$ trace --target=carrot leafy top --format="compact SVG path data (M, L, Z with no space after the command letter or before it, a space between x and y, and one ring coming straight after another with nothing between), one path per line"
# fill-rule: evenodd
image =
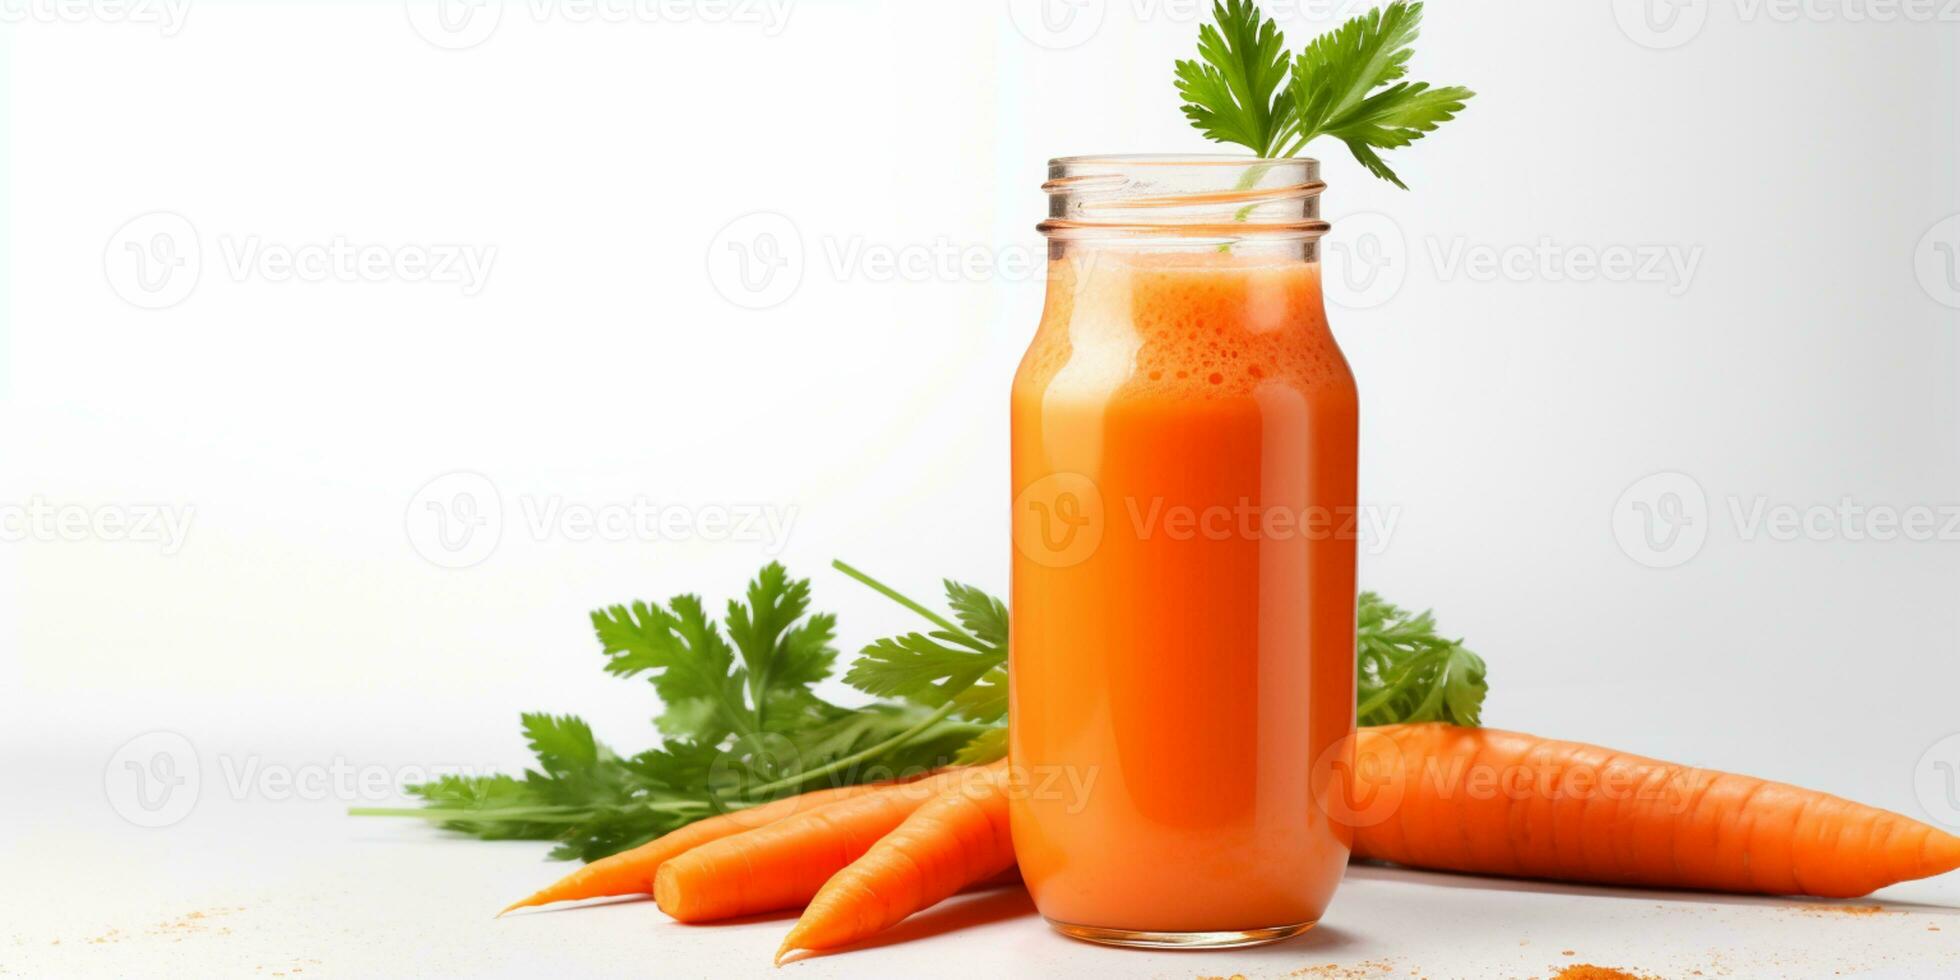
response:
M843 707L817 696L813 687L835 671L835 616L810 612L810 584L773 563L763 568L717 622L697 595L611 607L592 613L592 623L610 674L648 678L662 707L653 720L662 744L629 757L616 754L575 715L524 714L521 728L537 763L522 775L450 775L409 788L424 803L420 809L357 808L357 814L416 816L482 839L555 839L554 857L590 860L633 847L696 820L800 792L903 775L952 763L978 764L1006 754L1008 608L1000 599L967 584L944 582L950 616L934 611L841 561L835 568L922 617L933 628L874 641L863 649L842 680L878 700L859 707ZM1365 592L1359 602L1359 716L1363 725L1425 720L1477 725L1485 690L1483 660L1437 633L1430 614L1412 615Z
M1314 39L1297 55L1287 52L1284 37L1273 20L1262 17L1252 0L1215 0L1214 23L1200 27L1197 59L1176 61L1174 74L1184 114L1208 139L1245 146L1259 157L1291 157L1321 135L1339 139L1372 174L1407 189L1377 151L1407 146L1454 117L1475 93L1462 87L1403 81L1421 20L1422 3L1394 2L1356 17Z
M1437 632L1431 611L1413 615L1370 592L1361 594L1358 611L1358 724L1369 725L1439 721L1464 726L1480 726L1482 705L1487 693L1486 666L1481 658L1464 647L1461 640L1448 640Z

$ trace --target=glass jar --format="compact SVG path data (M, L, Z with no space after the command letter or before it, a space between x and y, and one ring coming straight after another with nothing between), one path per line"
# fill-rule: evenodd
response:
M1353 378L1328 328L1321 294L1318 162L1309 159L1108 156L1061 158L1050 162L1046 309L1012 388L1011 758L1025 781L1012 803L1013 840L1022 873L1042 914L1062 933L1092 941L1143 946L1226 946L1280 940L1307 930L1319 919L1346 866L1348 838L1312 769L1328 769L1351 743L1355 709L1355 517L1357 398Z

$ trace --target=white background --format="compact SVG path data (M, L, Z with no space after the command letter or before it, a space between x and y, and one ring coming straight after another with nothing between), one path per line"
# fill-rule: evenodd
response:
M825 568L839 556L919 594L946 575L1004 590L1007 556L1006 387L1039 313L1043 161L1064 153L1208 150L1177 112L1169 65L1193 49L1197 5L1147 0L1056 1L1045 33L1038 2L645 5L607 23L566 2L492 3L447 35L420 3L146 3L128 11L4 2L5 320L0 323L0 506L190 514L181 543L42 529L0 542L0 755L8 780L0 972L283 970L270 956L335 962L298 924L428 950L464 871L476 906L547 877L536 845L476 845L336 815L374 795L335 789L306 800L236 779L243 770L524 764L518 711L579 712L624 751L650 742L651 690L603 676L584 612L602 604L697 590L717 604L771 557L814 579L818 606L839 612L846 650L912 624L903 611ZM1477 90L1462 118L1392 159L1413 191L1385 186L1326 144L1330 315L1364 394L1362 494L1394 527L1363 556L1363 586L1437 613L1491 663L1489 723L1787 780L1960 826L1960 715L1960 384L1960 10L1853 0L1793 7L1749 0L1439 3L1429 11L1413 77ZM1374 874L1328 922L1365 942L1240 960L1135 960L1058 943L1012 965L1071 955L1078 971L1269 972L1375 955L1409 894L1480 895ZM119 745L155 730L183 735L204 780L187 818L163 830L130 827L104 797ZM787 518L787 533L582 540L561 524L534 531L535 511L632 503L637 496L692 521L724 508ZM488 275L293 275L238 259L339 243L403 259L469 250ZM1688 929L1657 950L1654 929L1553 899L1518 913L1575 915L1581 932L1647 969L1708 967L1721 943ZM560 915L481 933L450 958L343 961L349 972L453 973L526 963L502 943L559 943ZM431 480L480 473L503 517L463 555L427 537ZM1415 968L1503 975L1547 969L1480 924ZM167 936L86 944L225 903L269 911L150 960ZM1916 971L1937 960L1858 958L1840 924L1744 904L1837 956L1832 968ZM1852 540L1845 507L1934 510L1921 540ZM148 292L131 264L162 233L200 267ZM729 247L768 248L788 261L763 293L743 292ZM1563 276L1540 260L1653 254L1660 267ZM1353 10L1271 4L1296 45ZM986 974L985 949L1046 942L1023 911L960 962ZM1933 935L1914 917L1899 933L1951 957L1960 920ZM1772 534L1769 511L1822 507L1807 532ZM1887 894L1954 906L1960 893L1938 881ZM646 964L646 946L583 962L598 971ZM637 906L607 911L629 935L659 919ZM911 945L942 966L953 937ZM710 959L731 949L683 930Z

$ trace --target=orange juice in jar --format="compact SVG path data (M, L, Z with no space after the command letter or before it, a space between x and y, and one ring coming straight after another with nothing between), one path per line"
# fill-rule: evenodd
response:
M1011 806L1016 858L1041 913L1060 931L1085 940L1143 946L1224 946L1273 941L1304 932L1319 919L1346 865L1348 838L1313 771L1343 756L1354 728L1356 388L1327 325L1321 293L1317 162L1226 157L1073 157L1051 162L1048 285L1044 315L1012 389L1011 759L1025 780Z

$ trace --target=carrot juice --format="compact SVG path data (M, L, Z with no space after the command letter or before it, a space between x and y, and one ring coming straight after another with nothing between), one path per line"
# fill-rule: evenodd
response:
M1011 805L1016 859L1041 912L1059 930L1082 939L1136 945L1235 945L1294 936L1318 921L1346 865L1347 838L1319 797L1312 770L1346 748L1354 723L1354 535L1357 404L1354 382L1325 322L1315 240L1320 230L1313 160L1290 160L1248 177L1245 161L1056 160L1064 201L1050 212L1051 255L1045 313L1012 387L1011 759L1026 780ZM1118 171L1127 181L1101 198L1068 181L1070 168Z

